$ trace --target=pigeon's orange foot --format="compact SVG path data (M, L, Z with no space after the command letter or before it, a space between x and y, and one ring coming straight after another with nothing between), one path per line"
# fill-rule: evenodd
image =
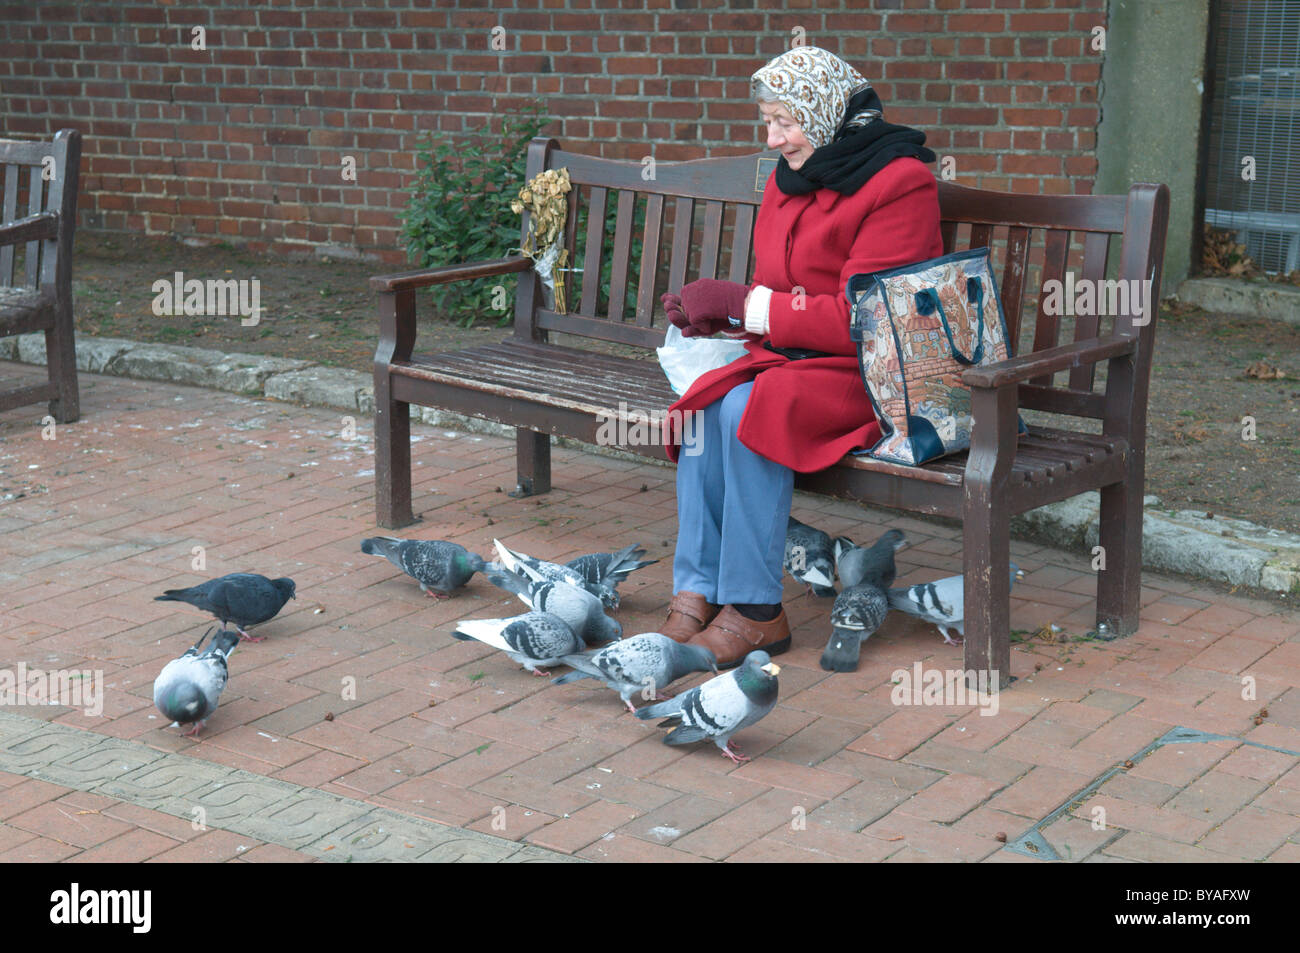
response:
M255 643L259 643L266 640L266 636L259 637L255 637L241 631L241 636L243 640Z
M427 596L436 600L444 600L450 598L450 594L444 593L440 593L426 589L424 591Z
M205 722L198 722L190 731L181 733L183 737L196 737L203 726L204 726Z

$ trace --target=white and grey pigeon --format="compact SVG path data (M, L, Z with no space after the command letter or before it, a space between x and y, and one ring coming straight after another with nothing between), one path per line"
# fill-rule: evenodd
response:
M380 536L362 540L361 547L363 553L383 556L392 564L417 581L426 595L439 599L448 597L451 592L461 587L477 572L482 572L486 565L483 559L457 543L439 540L404 540L393 537Z
M551 681L555 684L565 684L588 678L603 681L608 688L618 693L630 712L636 711L630 700L633 694L649 690L649 696L657 697L659 690L692 672L717 671L716 656L706 647L679 643L659 633L642 633L600 649L565 657L562 661L575 670Z
M545 612L531 612L511 618L482 620L463 620L457 624L453 637L463 641L478 641L501 651L535 675L544 677L546 673L538 670L559 665L564 658L581 652L587 647L562 619Z
M489 564L489 568L503 568L512 572L524 572L532 578L540 578L557 582L565 582L585 589L600 598L606 608L617 608L619 602L616 590L607 583L590 583L582 571L565 565L542 560L512 551L499 541L494 539L494 545L499 561Z
M222 628L201 654L200 648L214 629L209 629L201 639L180 657L167 663L155 680L153 687L154 702L159 711L175 725L194 724L193 729L184 735L195 736L214 712L228 680L228 658L241 639L239 632Z
M859 661L861 643L875 633L886 617L889 606L887 594L883 589L867 581L843 589L836 598L831 614L832 632L820 661L821 667L828 671L845 672L856 671Z
M955 629L958 634L964 637L964 576L958 575L927 583L923 583L904 588L889 589L888 597L890 607L920 618L935 624L944 638L946 644L961 645L963 640L951 638L950 631ZM1023 575L1014 561L1010 566L1011 584Z
M619 639L622 634L621 624L605 615L603 601L587 590L569 583L549 580L527 565L519 563L520 572L487 571L487 578L496 586L514 594L530 609L555 615L560 618L588 645Z
M273 618L290 599L296 599L296 587L292 578L284 577L272 580L260 574L233 573L187 588L167 590L153 601L181 601L211 614L224 626L233 621L241 637L256 642L263 641L265 637L250 637L245 629Z
M623 582L631 572L658 562L658 559L645 560L646 550L635 543L615 553L598 553L579 556L565 564L582 574L589 584L608 586L613 591L613 605L606 602L606 608L618 609L617 586Z
M774 708L778 697L778 675L780 670L767 653L761 650L748 653L741 665L729 672L717 676L674 698L636 710L638 719L665 718L660 727L676 721L679 725L662 740L669 745L681 745L708 739L713 741L726 757L738 764L750 760L730 740L735 733L759 721Z
M895 529L885 532L871 547L859 547L846 537L837 537L833 543L836 570L843 587L848 588L864 582L886 590L892 585L896 576L895 554L907 545L906 538L901 531Z
M835 570L834 555L831 538L824 532L807 525L790 515L788 521L782 568L795 579L807 585L813 594L826 597L836 595L833 583Z

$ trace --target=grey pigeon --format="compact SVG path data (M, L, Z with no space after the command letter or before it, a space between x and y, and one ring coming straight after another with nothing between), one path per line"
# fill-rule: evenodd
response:
M160 712L176 724L194 724L193 729L185 734L194 737L217 708L220 696L228 680L227 660L241 637L238 632L222 628L201 654L199 650L213 630L209 629L200 640L180 657L167 663L155 680L153 688L154 703Z
M663 739L665 744L677 746L711 738L726 757L738 764L749 760L730 740L733 734L759 721L774 708L777 700L779 666L772 662L768 653L760 650L749 653L739 667L715 677L672 699L639 709L635 715L640 719L666 717L661 727L676 719L679 725Z
M831 539L827 533L804 524L791 515L788 520L783 562L783 567L792 577L808 586L815 595L827 597L836 595L833 584L834 572L834 557Z
M403 540L398 538L381 536L362 540L361 548L362 553L380 555L417 581L425 594L435 598L446 598L452 591L461 587L477 572L484 571L484 560L457 543L438 540Z
M583 572L565 565L549 562L512 551L494 538L494 546L499 558L499 563L490 564L490 568L503 568L509 571L526 574L531 578L567 583L585 589L600 598L606 608L618 608L618 596L613 587L606 583L593 583L588 581Z
M553 684L565 684L588 678L604 682L607 687L618 693L629 711L636 712L630 700L632 694L649 689L651 695L687 674L699 671L717 671L716 657L713 652L705 647L679 643L659 633L643 633L601 649L566 657L562 661L576 670L553 680Z
M635 543L615 553L599 553L580 556L569 561L566 565L582 574L589 584L606 586L613 591L613 605L606 601L606 608L618 609L618 598L616 587L624 581L631 572L658 562L659 560L645 560L646 550Z
M517 595L524 604L533 610L552 614L560 618L588 645L619 639L622 634L621 624L605 615L601 600L587 590L568 583L548 580L528 567L521 565L522 573L488 571L487 578L496 586Z
M937 626L947 644L958 645L963 641L951 638L949 630L954 629L964 637L964 576L958 575L931 582L889 590L888 597L890 607L931 622ZM1015 563L1010 563L1011 583L1023 575Z
M224 626L233 621L241 637L256 642L265 640L247 635L246 628L272 619L289 600L296 598L294 581L286 576L272 580L259 574L233 573L188 588L166 590L163 595L155 597L155 601L178 601L187 603L213 615Z
M864 582L885 590L892 585L896 576L895 553L907 545L904 534L897 529L887 531L870 547L859 547L846 537L839 537L834 542L834 553L837 573L844 588L848 588Z
M888 597L883 589L870 583L859 583L842 590L836 598L831 614L832 632L820 661L821 667L828 671L847 672L857 670L861 643L871 636L884 621L889 608Z
M566 656L578 654L585 649L584 643L562 619L545 612L531 612L507 619L465 620L458 623L452 636L463 641L475 640L504 652L535 675L546 676L537 669L559 665Z

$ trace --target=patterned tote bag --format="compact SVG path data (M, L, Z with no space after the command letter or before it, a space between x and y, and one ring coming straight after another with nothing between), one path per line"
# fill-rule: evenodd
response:
M851 335L857 344L861 376L882 428L883 438L868 452L880 459L907 465L921 464L969 447L972 422L970 394L959 378L966 368L999 362L1008 358L1006 326L996 283L992 275L987 247L952 254L887 271L855 275L848 282L847 293L852 312Z

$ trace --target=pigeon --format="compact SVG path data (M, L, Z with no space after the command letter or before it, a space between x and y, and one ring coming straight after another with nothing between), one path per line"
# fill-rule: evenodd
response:
M523 573L532 578L540 578L557 582L565 582L586 590L599 597L606 608L617 608L619 601L616 591L610 584L602 582L590 583L583 572L569 566L545 561L514 552L505 547L499 540L494 540L494 546L499 557L499 564L489 564L496 568L503 568L512 572Z
M919 584L908 587L888 590L888 599L890 607L918 617L935 624L943 636L946 644L961 645L963 640L951 638L949 630L954 629L964 637L964 579L961 574L932 582ZM1011 583L1023 575L1015 563L1010 563Z
M858 665L861 643L872 635L884 621L889 607L887 594L881 587L865 582L844 588L836 598L831 614L832 633L820 660L821 667L827 671L846 672L855 671ZM889 559L892 565L892 550Z
M438 540L404 540L392 537L379 536L362 540L361 551L367 554L381 555L398 568L416 580L426 595L438 599L447 598L452 591L461 587L477 572L484 571L486 565L483 559L456 543Z
M760 650L749 653L739 667L717 676L674 698L636 710L636 718L644 719L664 717L661 727L677 719L679 725L663 739L665 744L677 746L711 738L725 756L737 764L750 760L729 740L736 732L759 721L774 708L777 700L779 666L772 662L768 653Z
M705 647L679 643L659 633L652 632L634 636L601 649L566 657L562 661L572 667L574 671L552 680L554 684L565 684L588 678L604 682L607 687L618 693L630 712L636 713L630 699L633 694L648 689L651 696L657 696L658 690L693 672L710 670L717 674L717 666L715 654Z
M636 543L615 553L600 553L581 556L569 561L566 565L582 574L589 584L600 584L607 585L613 589L623 582L631 572L658 562L660 560L645 560L646 551ZM618 609L618 597L615 591L613 605L606 604L606 608Z
M565 657L578 654L587 647L562 619L546 612L530 612L508 619L462 620L452 635L462 641L476 640L504 652L535 675L543 677L547 674L537 669L559 665Z
M227 659L242 638L238 632L222 628L200 655L199 649L215 629L210 629L198 642L180 657L167 663L154 681L153 692L154 702L159 711L176 725L193 723L194 727L185 736L196 736L217 707L220 696L228 681Z
M895 553L907 545L904 534L898 530L888 530L870 547L859 547L846 537L835 538L834 553L837 573L844 587L849 588L865 582L882 589L889 589L896 576Z
M828 534L807 525L790 516L788 521L783 563L783 567L792 577L808 586L812 593L819 596L835 596L833 580L835 570L831 539Z
M255 642L263 641L265 637L255 638L247 634L246 628L273 619L290 599L296 599L295 584L291 578L284 577L273 580L259 574L233 573L188 588L167 590L162 595L155 597L155 601L178 601L187 603L212 614L223 626L233 622L242 638Z
M517 595L529 609L552 614L560 618L588 645L607 642L621 638L622 628L620 624L606 615L601 600L586 589L568 583L548 580L524 564L518 564L523 573L488 571L487 578L496 586Z

